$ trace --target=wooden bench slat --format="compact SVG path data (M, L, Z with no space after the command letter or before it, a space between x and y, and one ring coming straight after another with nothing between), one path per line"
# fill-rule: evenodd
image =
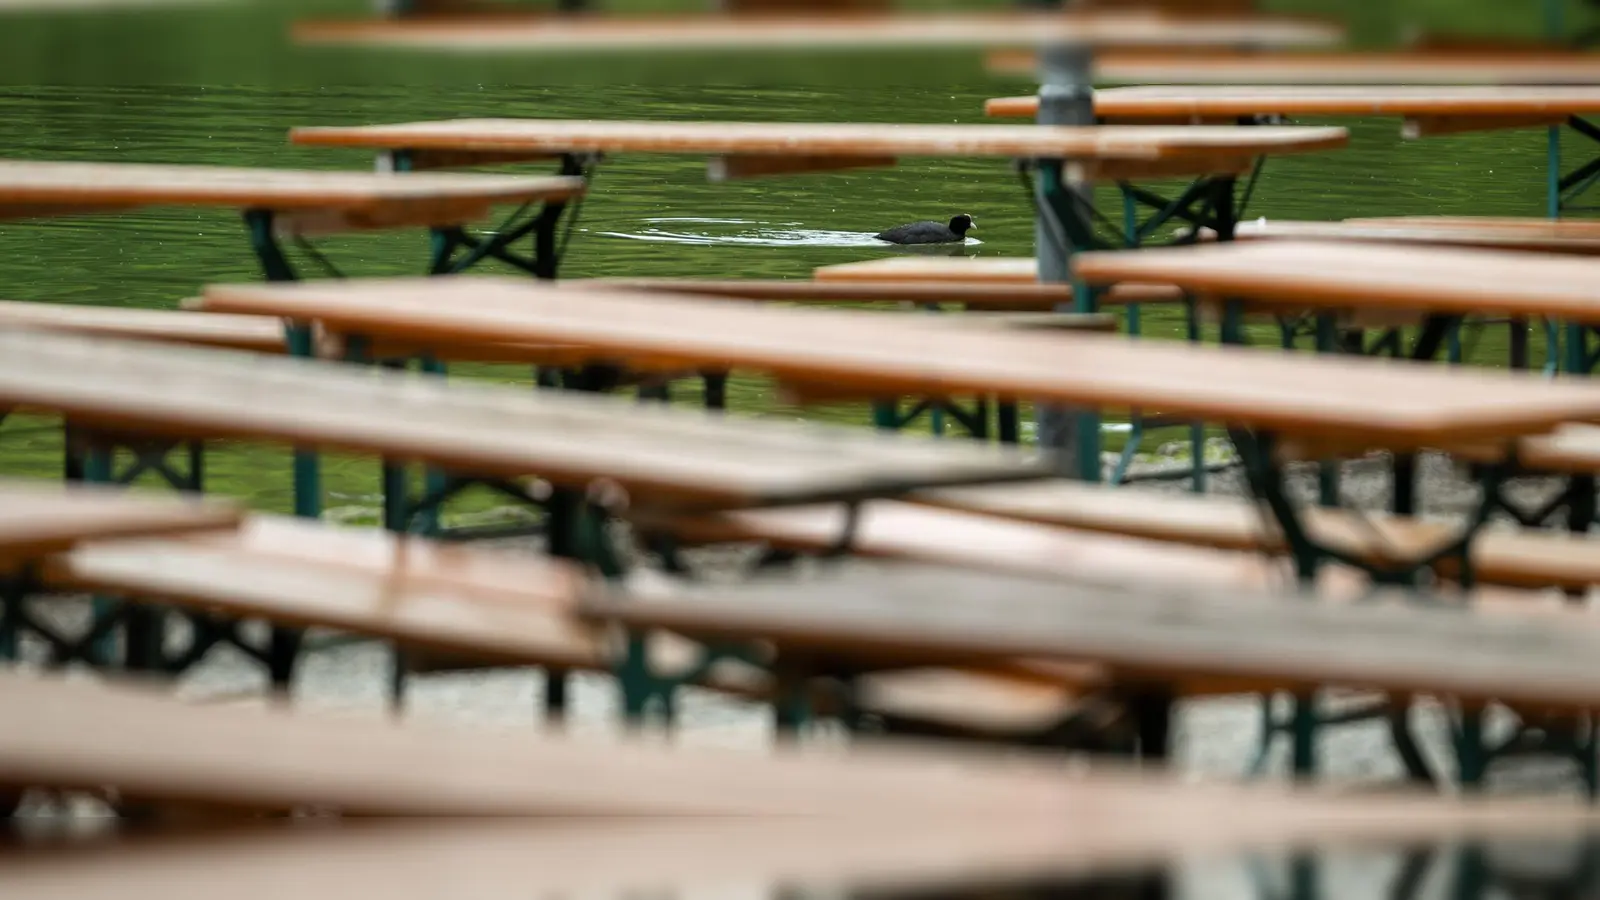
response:
M1600 274L1600 261L1570 255L1429 246L1390 247L1367 243L1280 240L1232 242L1147 250L1136 253L1087 253L1074 258L1074 274L1092 284L1167 282L1194 293L1249 300L1252 304L1280 308L1376 309L1480 315L1541 316L1591 324L1600 323L1600 304L1589 287Z
M1590 53L1578 51L1561 54L1546 51L1534 56L1524 52L1429 52L1425 51L1331 52L1253 52L1201 51L1186 53L1115 50L1097 54L1094 68L1099 81L1139 85L1249 84L1254 85L1353 85L1376 86L1401 85L1590 85L1600 83L1600 62ZM1034 76L1039 63L1031 51L998 50L987 55L988 65L994 71Z
M799 383L837 385L882 396L980 393L1098 407L1158 409L1175 415L1320 436L1360 435L1396 450L1546 432L1562 422L1600 420L1600 395L1581 386L1515 373L1477 373L1367 359L1297 356L1255 349L1131 341L1102 334L1057 335L963 331L907 316L867 316L845 311L750 305L601 291L571 292L510 280L484 278L467 285L420 278L326 284L211 286L206 305L220 311L270 314L411 339L552 341L593 347L599 356L625 360L633 356L690 367L749 368Z
M916 291L915 285L938 282L945 285L945 290L961 295L979 289L995 292L995 296L1010 296L1010 290L1026 290L1052 305L1061 304L1060 293L1071 288L1069 283L1042 283L1038 281L1036 259L1021 257L919 257L905 256L823 266L813 270L814 283L836 288L842 293L883 291L882 297L891 294L898 300L901 290ZM1117 284L1101 295L1101 305L1181 302L1185 295L1174 286L1155 284Z
M34 560L84 541L236 528L245 514L240 504L219 500L130 494L124 490L104 487L45 484L0 478L0 562L10 563Z
M1587 255L1600 254L1600 230L1559 227L1566 225L1594 225L1590 223L1542 220L1547 227L1539 227L1541 220L1485 219L1475 223L1467 220L1433 222L1424 217L1401 217L1392 219L1376 218L1329 222L1262 219L1240 223L1235 234L1236 240L1342 241L1383 244L1412 244L1473 247L1506 250L1526 250Z
M82 425L193 438L259 439L434 463L450 470L509 477L535 475L582 489L598 479L622 488L635 502L753 504L792 502L819 494L845 497L902 492L930 480L935 483L1035 478L1043 471L1019 451L868 433L840 426L742 421L682 410L647 408L621 398L517 390L293 359L187 348L156 348L43 333L0 333L0 403L61 412ZM574 293L550 291L584 301Z
M583 605L596 620L664 628L706 638L763 638L791 648L824 650L831 656L976 661L988 658L1046 658L1101 661L1115 670L1180 681L1194 675L1268 679L1303 688L1330 686L1455 696L1470 701L1496 700L1553 709L1583 710L1600 704L1600 629L1580 614L1506 615L1390 603L1332 604L1301 596L1198 588L1188 585L1113 588L940 568L882 564L781 582L771 579L730 590L709 586L665 594L604 594Z
M247 167L0 160L0 203L172 203L319 209L369 206L384 200L427 200L461 198L498 203L567 198L584 192L583 179L571 177L537 177L451 173L428 174L278 169Z
M1280 529L1265 510L1250 501L1133 491L1054 480L1046 484L1030 485L1026 491L1003 488L965 488L914 493L907 500L1002 518L1234 551L1284 553ZM1532 588L1559 587L1585 590L1600 584L1600 540L1556 532L1489 529L1473 545L1473 570L1480 583ZM1314 509L1304 511L1305 523L1315 538L1352 556L1374 562L1417 558L1425 549L1440 546L1457 531L1454 526L1377 513ZM1600 442L1596 442L1596 463L1600 466Z
M1121 122L1211 120L1263 115L1336 117L1341 116L1477 120L1489 128L1523 128L1530 120L1542 125L1551 119L1600 112L1600 88L1573 86L1518 86L1328 85L1274 86L1252 85L1151 85L1100 89L1094 96L1096 114L1106 121ZM995 98L985 102L986 115L1000 117L1034 117L1038 107L1037 96Z
M453 50L530 49L565 52L639 49L685 51L717 49L758 50L835 48L1041 46L1053 43L1078 43L1095 46L1321 46L1339 41L1342 29L1329 23L1299 18L1258 16L1240 17L1152 15L1141 12L960 13L924 11L916 15L860 11L842 15L790 14L611 16L597 18L501 15L427 18L306 21L295 24L295 41Z
M377 150L530 151L617 153L632 152L763 155L777 157L995 156L999 157L1146 160L1314 152L1343 146L1349 137L1342 127L1254 127L1180 128L1095 126L961 125L560 120L556 119L461 119L371 126L324 126L296 128L290 133L293 143L318 146L363 147Z

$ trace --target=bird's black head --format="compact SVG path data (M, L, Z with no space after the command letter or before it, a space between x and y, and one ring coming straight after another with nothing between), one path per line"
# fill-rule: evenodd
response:
M967 214L960 214L951 219L948 226L953 233L964 237L967 231L975 227L975 223L972 217Z

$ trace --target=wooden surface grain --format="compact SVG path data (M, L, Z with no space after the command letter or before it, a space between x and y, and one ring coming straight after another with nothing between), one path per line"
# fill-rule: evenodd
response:
M1525 374L1450 371L1408 362L1287 355L1259 349L1129 341L1118 336L963 330L909 316L864 315L847 311L768 307L623 292L565 291L507 279L392 279L282 285L218 285L207 288L206 305L219 311L270 314L411 340L546 340L592 348L596 354L693 368L752 369L794 382L881 396L985 393L1101 407L1158 409L1176 415L1327 437L1368 439L1394 448L1541 433L1563 422L1600 420L1600 391Z
M973 662L989 658L1048 658L1104 663L1114 671L1175 680L1195 676L1271 679L1293 687L1337 686L1442 695L1580 710L1600 705L1600 628L1588 617L1487 615L1457 606L1431 608L1400 603L1334 604L1294 595L1151 585L1121 588L908 565L883 564L822 573L810 579L630 594L606 593L583 604L594 618L719 639L764 639L794 650L845 658L892 658Z
M1248 127L1170 128L1088 126L875 124L871 123L797 123L528 119L464 119L367 126L319 126L292 129L291 139L295 144L413 150L724 154L764 154L776 156L993 156L997 157L1149 160L1196 156L1306 153L1342 147L1349 137L1344 129L1325 127Z
M1252 52L1200 51L1180 54L1117 49L1096 55L1095 70L1099 80L1116 84L1147 85L1243 84L1282 85L1584 85L1600 84L1600 59L1582 50L1563 53L1425 51L1331 52ZM1001 50L990 53L987 64L992 71L1034 77L1037 72L1037 57L1030 51Z
M1600 321L1600 261L1573 255L1440 246L1388 246L1374 242L1288 240L1256 240L1143 250L1132 253L1089 253L1074 257L1073 274L1092 284L1163 282L1190 292L1284 306L1360 310L1369 309L1483 315L1543 316L1594 325Z
M327 362L26 332L0 333L0 403L64 413L83 426L181 437L251 439L386 456L487 476L533 476L581 489L599 482L621 489L612 500L637 503L737 505L794 502L820 494L840 498L906 491L921 483L1038 477L1041 469L1016 450L799 423L739 420L693 411L645 407L627 399L454 382ZM551 290L585 305L592 297Z
M34 560L84 541L172 534L194 531L235 529L244 516L243 508L231 502L135 493L112 487L72 486L0 478L0 562L9 563Z
M0 160L0 218L28 218L121 210L154 205L193 205L256 208L299 213L341 213L344 227L381 227L392 223L449 224L480 216L492 205L568 198L584 192L582 178L532 177L454 173L376 173L205 166Z
M1570 116L1600 112L1600 89L1582 86L1386 85L1205 85L1156 85L1111 88L1095 91L1095 114L1108 121L1170 120L1231 118L1256 115L1394 117L1448 115L1515 118L1536 115ZM997 117L1034 117L1039 103L1035 95L995 98L985 102L986 114Z

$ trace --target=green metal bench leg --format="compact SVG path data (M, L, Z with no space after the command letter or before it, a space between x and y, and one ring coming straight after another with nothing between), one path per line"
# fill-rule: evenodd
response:
M1458 765L1458 781L1463 791L1476 793L1482 790L1490 757L1484 738L1484 710L1462 708L1454 728L1453 742Z

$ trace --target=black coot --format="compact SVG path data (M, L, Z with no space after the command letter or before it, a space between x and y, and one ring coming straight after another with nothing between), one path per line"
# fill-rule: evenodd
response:
M960 243L965 241L967 231L975 227L974 219L968 214L960 214L951 219L947 225L932 221L922 221L896 227L875 235L876 239L896 244L927 244Z

